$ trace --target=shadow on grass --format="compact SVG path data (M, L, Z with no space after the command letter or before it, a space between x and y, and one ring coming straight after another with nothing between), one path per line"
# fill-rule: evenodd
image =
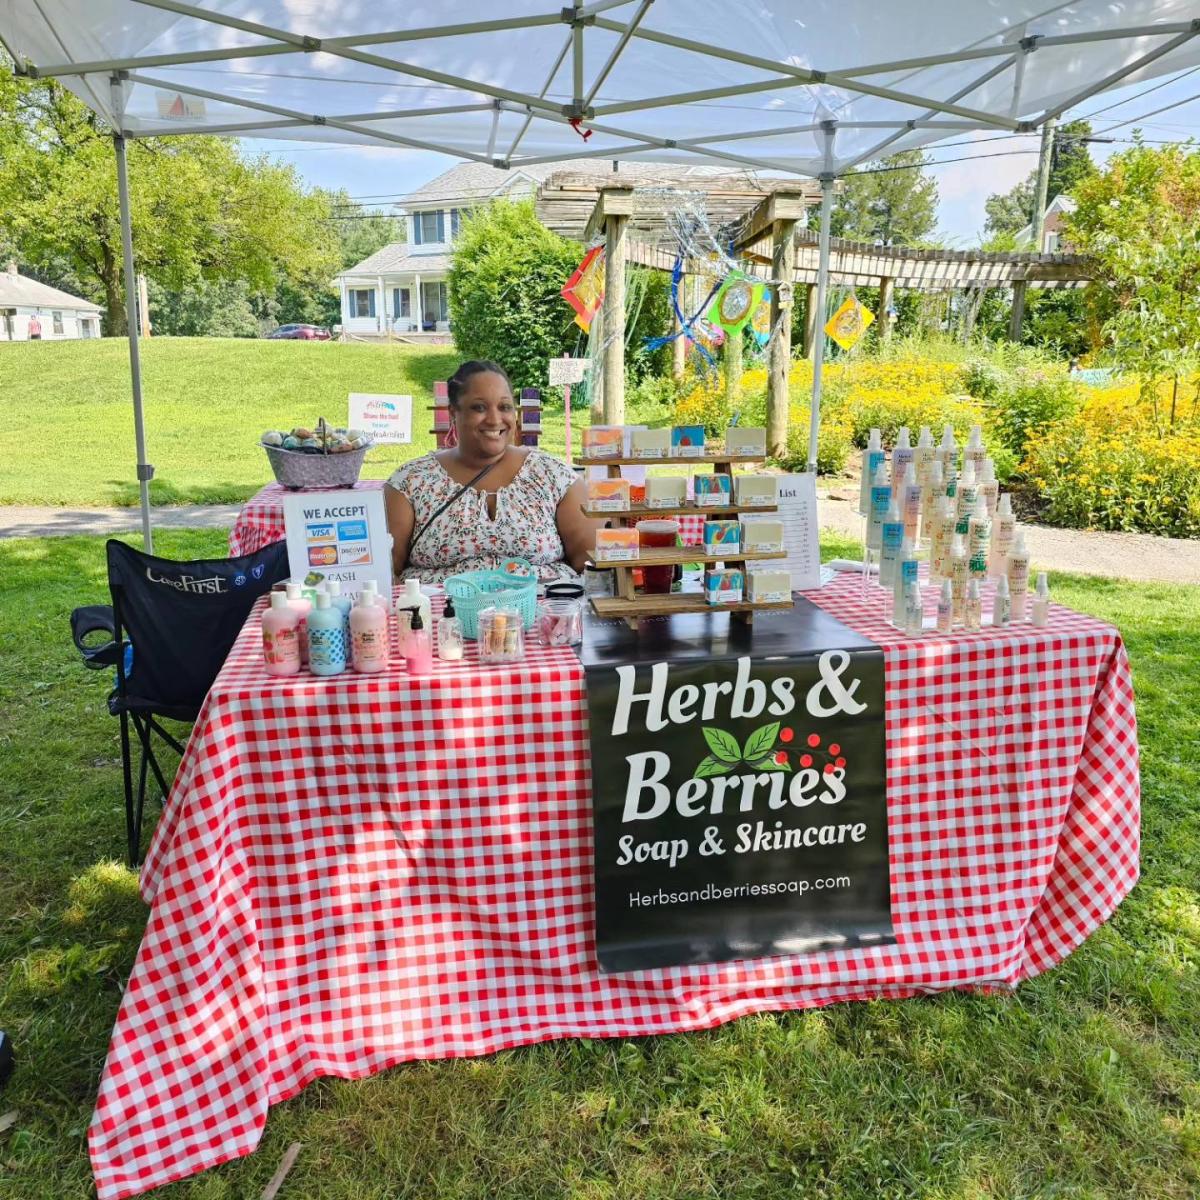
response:
M229 504L242 503L257 492L262 485L227 482L184 484L176 484L163 477L157 477L150 482L150 502L155 506L202 504ZM110 479L105 482L110 490L108 502L117 507L137 507L140 503L140 489L136 481Z

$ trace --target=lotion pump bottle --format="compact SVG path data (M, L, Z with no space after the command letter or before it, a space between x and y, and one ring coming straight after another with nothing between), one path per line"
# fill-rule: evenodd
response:
M438 657L443 661L461 661L464 656L463 632L460 620L455 614L452 597L447 595L442 613L437 621L437 645Z
M297 612L299 621L298 632L302 665L307 665L308 657L307 619L313 603L303 595L302 583L289 581L286 585L286 597L288 605Z
M271 592L269 606L264 612L262 619L262 632L265 669L268 674L274 676L293 676L299 673L301 668L301 657L299 639L299 613L290 606L286 592Z
M1036 590L1032 605L1032 624L1039 628L1045 628L1048 622L1050 598L1047 575L1045 572L1039 572L1037 580Z
M365 587L359 602L352 610L350 620L352 637L351 652L353 670L362 673L381 673L387 666L389 654L387 612L378 593L374 591L368 592Z
M430 630L423 622L420 610L413 614L412 625L407 644L406 662L409 675L429 675L432 671L432 647Z
M312 674L320 676L332 676L340 674L346 669L347 646L342 627L342 613L331 605L332 598L325 589L317 592L316 605L308 617L309 664Z

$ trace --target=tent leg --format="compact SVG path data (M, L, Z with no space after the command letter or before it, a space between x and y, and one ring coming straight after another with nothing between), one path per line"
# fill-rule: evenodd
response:
M830 175L821 177L822 199L820 216L818 272L815 301L814 336L812 350L813 374L807 471L815 474L817 466L817 449L820 420L820 405L825 338L824 329L830 253L830 231L834 178Z
M153 475L153 468L146 460L146 452L140 362L139 323L137 308L137 287L133 251L125 140L121 134L114 134L122 240L127 323L134 413L137 464L144 545L146 553L153 553L153 539L150 516L149 482Z

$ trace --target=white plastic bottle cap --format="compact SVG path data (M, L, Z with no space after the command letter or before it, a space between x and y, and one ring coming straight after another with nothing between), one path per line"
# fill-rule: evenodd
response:
M289 598L286 592L282 592L274 591L270 593L270 608L279 610L286 609L289 603Z
M331 606L331 598L327 592L319 590L316 595L316 608L319 610L329 609Z

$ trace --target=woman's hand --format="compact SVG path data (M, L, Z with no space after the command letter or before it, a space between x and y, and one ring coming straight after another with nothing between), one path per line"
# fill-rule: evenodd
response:
M392 560L394 572L398 574L405 568L408 559L411 539L414 531L415 515L411 502L400 491L386 483L384 487L385 509L388 529L392 539Z
M582 481L577 481L568 490L556 509L556 524L564 549L564 558L575 571L582 573L586 561L594 551L596 530L603 526L604 522L587 518L582 511L586 501L586 487Z

